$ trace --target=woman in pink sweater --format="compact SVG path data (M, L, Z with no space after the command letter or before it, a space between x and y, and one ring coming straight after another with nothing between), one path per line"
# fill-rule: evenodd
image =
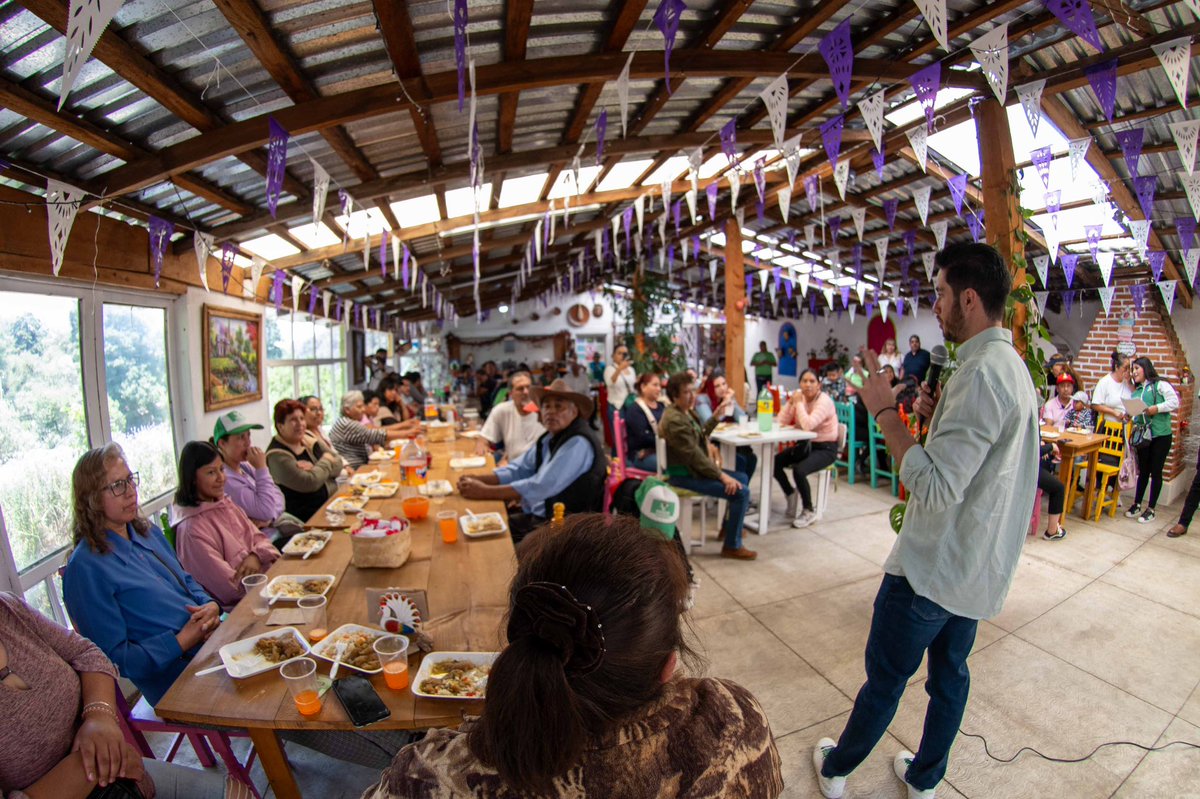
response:
M226 477L223 461L218 450L208 442L197 441L186 444L180 457L178 486L172 515L176 534L176 546L181 564L226 611L232 608L243 595L242 578L248 575L265 572L281 555L263 533L224 492Z
M838 426L835 406L831 398L821 391L819 380L814 370L807 369L800 375L800 388L789 398L778 419L781 426L790 426L816 433L815 439L801 442L779 453L775 459L774 476L783 489L787 499L786 518L792 521L795 528L808 527L816 518L807 477L833 464L837 454ZM789 481L785 469L792 468L802 507L802 513L797 517L797 493Z

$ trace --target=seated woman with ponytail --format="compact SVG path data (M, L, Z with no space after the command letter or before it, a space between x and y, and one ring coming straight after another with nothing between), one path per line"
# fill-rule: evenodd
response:
M422 741L404 748L363 799L395 799L414 796L493 797L497 798L590 796L620 799L651 797L772 799L783 790L779 756L763 710L747 690L726 680L688 677L677 672L678 661L696 659L684 640L682 612L689 587L684 565L670 541L639 526L636 519L589 514L569 515L561 528L542 527L523 539L518 571L511 585L507 632L508 644L491 669L483 715L454 730L432 730Z

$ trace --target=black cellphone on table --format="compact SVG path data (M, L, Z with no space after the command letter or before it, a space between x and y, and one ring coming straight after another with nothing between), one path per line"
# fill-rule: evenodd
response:
M333 688L344 707L353 725L357 727L362 727L389 717L391 713L370 682L361 676L354 675L334 680Z

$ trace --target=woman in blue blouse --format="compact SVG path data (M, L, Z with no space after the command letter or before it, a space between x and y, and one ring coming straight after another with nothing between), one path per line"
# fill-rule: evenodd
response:
M78 631L97 645L138 688L152 705L158 702L220 622L218 605L182 567L161 531L140 515L137 490L138 476L130 470L120 446L111 443L82 455L73 470L73 539L75 546L64 573L63 590L67 608Z
M661 393L661 379L656 373L644 373L638 377L636 384L637 400L626 405L621 412L625 424L626 434L628 466L650 472L657 472L656 442L658 423L661 419L664 411L664 406L659 400Z

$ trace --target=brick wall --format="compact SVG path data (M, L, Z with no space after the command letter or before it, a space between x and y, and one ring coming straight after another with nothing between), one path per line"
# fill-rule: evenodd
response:
M1160 376L1175 388L1180 397L1181 408L1172 415L1174 438L1171 454L1164 470L1164 479L1171 480L1178 476L1188 463L1185 457L1186 429L1181 435L1180 424L1186 425L1192 416L1194 387L1179 387L1183 371L1187 363L1186 354L1163 304L1160 292L1152 284L1148 289L1140 314L1135 312L1128 281L1115 281L1116 289L1108 316L1101 310L1093 324L1077 357L1074 366L1087 391L1091 393L1097 382L1110 368L1110 354L1120 341L1121 319L1133 320L1132 331L1137 357L1147 356L1153 363Z

